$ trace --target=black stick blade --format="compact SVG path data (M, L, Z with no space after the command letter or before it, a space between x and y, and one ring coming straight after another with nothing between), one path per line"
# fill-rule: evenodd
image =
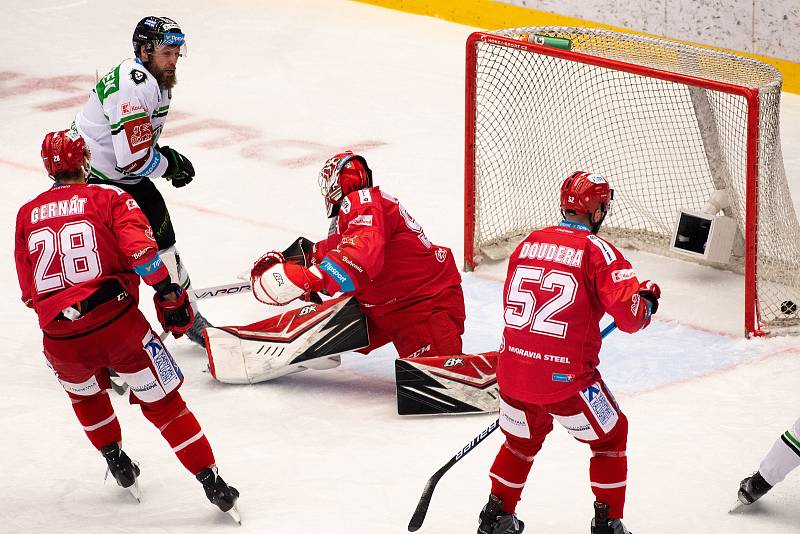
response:
M416 532L422 525L425 519L432 497L435 487L441 477L438 472L427 481L415 510L409 522L408 527L408 532Z

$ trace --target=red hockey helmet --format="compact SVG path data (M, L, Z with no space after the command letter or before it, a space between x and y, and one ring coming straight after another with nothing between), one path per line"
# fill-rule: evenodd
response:
M71 177L79 175L79 171L88 171L89 152L84 140L76 131L68 129L56 132L50 132L44 138L41 149L41 156L48 175L55 180L63 176Z
M355 154L351 151L347 150L328 159L319 173L318 182L324 199L328 217L333 217L338 214L338 209L344 197L354 191L372 186L372 174L364 157Z
M605 215L610 211L613 198L613 190L603 176L583 171L575 171L562 182L560 197L560 204L562 211L591 216L599 208Z

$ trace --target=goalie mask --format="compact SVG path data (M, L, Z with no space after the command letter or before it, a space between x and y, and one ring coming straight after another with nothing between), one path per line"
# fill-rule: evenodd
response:
M328 218L332 218L338 214L340 204L347 195L354 191L372 186L372 173L363 157L348 150L334 156L327 160L319 174L318 181L324 199Z
M610 212L613 198L613 191L604 177L600 175L582 171L575 171L565 179L561 186L560 203L562 214L569 213L588 216L591 220L593 233L597 232L605 217ZM596 215L599 209L600 214Z
M61 178L73 179L88 174L90 154L84 140L75 130L67 130L48 133L44 138L41 149L41 155L45 169L50 177L54 180Z

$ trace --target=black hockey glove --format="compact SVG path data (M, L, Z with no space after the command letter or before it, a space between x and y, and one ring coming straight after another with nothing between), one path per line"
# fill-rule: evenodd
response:
M286 262L298 264L308 268L314 264L312 256L315 243L307 238L300 236L288 247L282 252L283 256ZM322 300L316 292L310 292L308 296L307 300L316 304L321 304Z
M191 162L184 156L175 150L167 146L162 147L157 147L162 156L166 158L168 163L167 169L163 176L165 179L170 180L174 187L183 187L192 181L195 175L195 171Z
M286 262L295 263L307 267L311 267L312 263L311 258L312 253L315 243L306 238L301 236L299 237L288 247L282 253Z

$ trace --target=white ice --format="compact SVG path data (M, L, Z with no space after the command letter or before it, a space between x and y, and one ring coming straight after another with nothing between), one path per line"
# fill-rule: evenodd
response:
M189 55L179 63L179 80L162 142L188 154L198 171L196 181L179 191L161 182L179 236L178 245L197 288L229 282L265 250L283 248L298 235L321 239L328 229L315 177L325 158L348 146L366 154L379 185L401 199L432 239L462 254L463 98L464 42L473 28L350 2L334 0L118 2L55 0L3 1L0 72L0 212L6 232L0 289L7 308L3 315L0 429L0 533L166 533L224 532L239 528L209 506L197 482L183 470L157 432L121 397L114 400L123 428L125 449L141 463L142 504L109 482L103 486L104 462L89 444L41 353L41 336L32 313L21 305L12 258L12 229L18 206L49 186L38 155L43 133L67 126L96 77L130 54L130 36L136 20L149 13L177 18L188 35ZM796 533L800 531L800 472L795 472L745 515L727 515L740 479L754 471L774 440L793 423L800 410L798 338L742 339L742 277L639 253L628 254L640 274L660 281L664 294L657 321L641 335L611 334L604 345L602 370L631 421L626 525L638 533ZM245 388L215 383L205 371L204 353L183 339L168 343L188 378L182 391L213 445L222 475L240 489L244 532L403 533L426 479L493 419L493 415L405 418L396 416L391 349L384 348L367 357L347 354L338 370L304 373ZM537 458L518 512L530 532L588 532L592 498L588 485L588 450L556 427ZM449 534L473 532L489 488L488 469L502 441L499 431L451 470L439 485L422 532ZM500 322L502 266L465 275L468 321L464 347L471 352L497 347ZM800 206L800 96L784 94L782 112L783 149L795 206ZM203 303L203 312L214 324L242 324L276 313L244 295ZM143 290L143 307L150 318L149 291Z

